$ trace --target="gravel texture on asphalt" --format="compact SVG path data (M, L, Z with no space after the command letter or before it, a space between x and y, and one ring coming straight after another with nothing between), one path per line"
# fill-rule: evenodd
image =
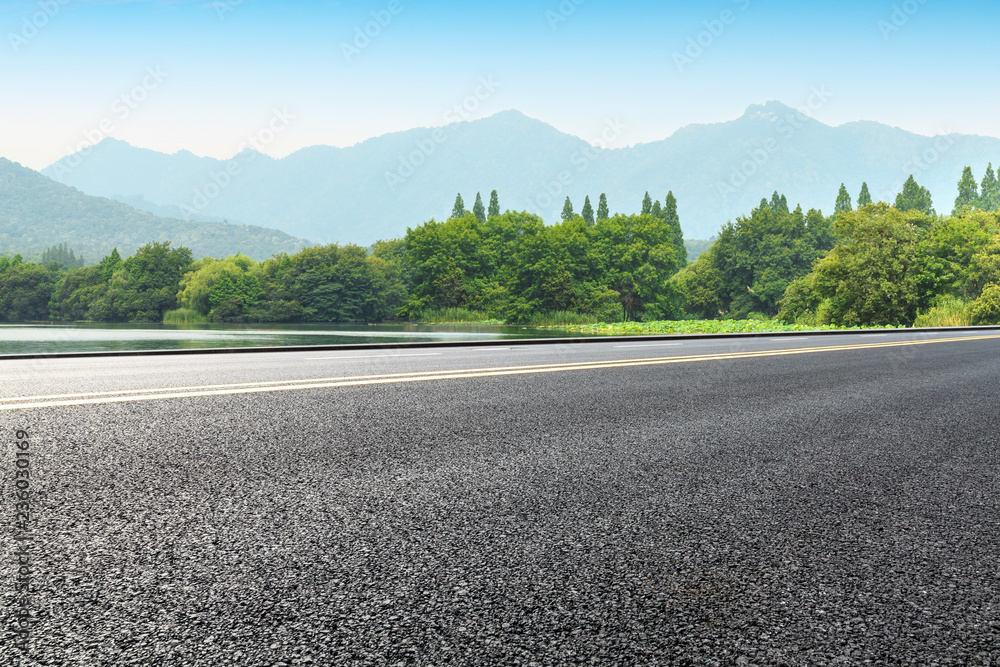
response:
M1000 664L1000 342L982 341L693 363L2 412L3 531L11 534L14 429L29 431L32 452L34 617L27 654L14 647L14 545L5 538L0 561L0 665L164 665L701 664L713 665ZM193 357L169 366L178 387L196 375L238 382L236 365ZM70 365L74 388L111 386L124 367L84 360ZM687 353L684 348L617 350L590 345L585 357L563 350L548 362ZM467 351L415 361L422 369L476 367ZM132 372L165 367L156 359L131 361ZM524 357L490 357L488 364L522 364ZM240 358L240 378L263 367ZM739 343L740 349L773 349L765 342ZM716 342L714 352L734 351L733 343ZM533 349L531 362L543 363L544 351ZM321 362L301 361L297 374Z

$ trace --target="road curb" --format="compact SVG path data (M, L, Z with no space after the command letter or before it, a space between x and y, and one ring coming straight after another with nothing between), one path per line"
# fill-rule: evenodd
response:
M729 333L675 334L640 334L609 336L586 336L567 338L545 338L507 339L483 341L426 341L420 342L370 343L300 346L209 348L198 348L167 350L131 350L12 354L0 354L0 361L12 360L99 358L190 355L205 354L229 354L374 350L420 349L425 348L501 347L537 345L606 343L619 342L727 339L775 337L802 337L844 335L863 335L877 333L926 333L1000 330L1000 326L970 326L966 327L936 327L900 329L825 330L819 331Z

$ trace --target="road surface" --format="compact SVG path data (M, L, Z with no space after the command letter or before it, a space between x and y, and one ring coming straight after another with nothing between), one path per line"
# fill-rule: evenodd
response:
M540 345L14 361L0 361L4 540L0 565L0 664L318 664L990 664L1000 660L1000 331L818 336ZM16 524L17 442L28 442L30 523ZM15 589L26 560L33 591L26 599ZM27 634L14 633L20 613L31 614Z

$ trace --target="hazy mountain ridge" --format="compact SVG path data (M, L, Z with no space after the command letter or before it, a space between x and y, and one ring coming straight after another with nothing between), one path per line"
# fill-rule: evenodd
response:
M105 140L80 157L78 166L67 168L74 155L47 168L42 172L91 194L149 203L150 207L181 207L188 217L267 225L320 242L363 243L402 235L408 227L449 213L457 191L471 208L477 190L486 198L493 188L499 191L501 207L538 213L550 222L556 219L568 194L579 212L587 193L595 205L599 193L607 192L611 211L636 212L646 191L661 201L669 189L675 193L685 236L707 238L728 220L747 213L775 189L786 194L790 203L831 211L841 181L854 198L866 180L874 198L892 200L910 173L931 190L938 212L950 212L962 167L969 164L980 178L987 162L1000 163L1000 139L963 135L926 137L868 120L832 127L806 117L779 102L751 105L741 117L729 122L689 125L661 141L627 147L594 148L581 139L511 110L487 118L438 128L420 128L376 137L347 148L314 145L277 160L248 150L228 161L197 157L185 151L172 155L134 148L119 140ZM238 170L228 180L221 175L228 168ZM617 133L627 139L627 127ZM216 190L215 181L228 181Z
M264 259L278 252L295 252L309 243L277 230L254 226L181 220L159 217L116 201L88 195L11 161L0 158L0 252L39 253L62 242L92 263L117 247L124 257L130 254L137 248L151 241L171 241L174 247L183 245L192 249L195 257L206 256L222 257L241 252L257 259Z

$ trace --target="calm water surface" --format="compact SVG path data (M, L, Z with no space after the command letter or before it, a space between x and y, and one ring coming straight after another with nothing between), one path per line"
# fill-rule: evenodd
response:
M578 334L529 327L509 326L382 324L377 325L283 324L246 325L236 324L112 324L81 323L68 325L46 324L0 324L0 354L20 354L48 352L108 351L276 346L296 346L365 343L386 343L451 340L493 340L519 338L568 337Z

